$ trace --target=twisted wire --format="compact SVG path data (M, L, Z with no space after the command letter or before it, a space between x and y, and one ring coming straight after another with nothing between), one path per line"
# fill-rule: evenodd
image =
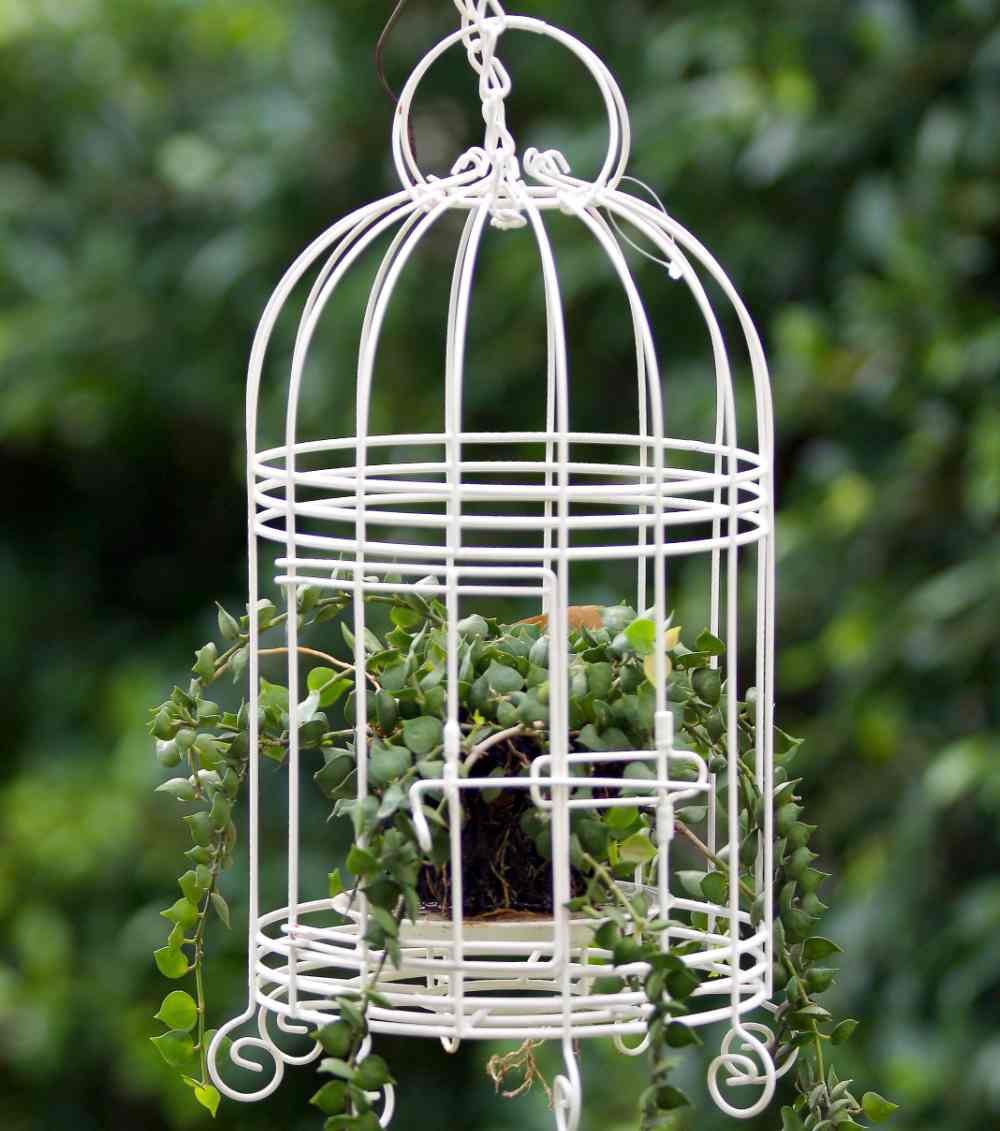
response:
M491 225L503 229L522 227L526 222L510 188L520 179L520 169L516 154L516 143L507 126L505 100L513 86L508 72L496 54L497 43L506 28L506 13L498 0L453 0L461 16L461 25L464 32L463 41L470 66L479 77L479 91L486 130L483 149L492 166L495 203L492 212Z
M462 27L466 34L463 39L469 64L479 77L479 91L486 130L485 149L491 156L512 157L517 147L506 125L505 100L512 88L509 74L496 54L497 43L506 26L506 14L501 4L495 0L453 0L461 16ZM488 15L494 17L499 23L487 24Z

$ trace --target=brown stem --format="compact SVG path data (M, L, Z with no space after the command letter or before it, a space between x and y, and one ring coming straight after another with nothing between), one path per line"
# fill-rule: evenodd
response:
M684 836L709 860L722 870L730 873L730 868L727 862L711 851L689 827L678 819L675 823L675 828ZM754 891L741 880L739 884L740 890L752 901L755 897Z
M301 645L296 648L298 653L321 659L342 670L353 671L354 665L334 657L327 653ZM270 649L260 650L259 655L263 656L288 654L288 647L276 647ZM366 671L366 675L376 690L380 690L380 685L372 674Z
M527 733L530 729L520 724L496 733L472 748L464 763L467 773L474 764L494 746L508 739Z

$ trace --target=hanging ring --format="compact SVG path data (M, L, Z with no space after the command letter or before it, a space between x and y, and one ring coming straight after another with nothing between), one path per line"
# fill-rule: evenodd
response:
M494 15L481 22L497 34L502 24L506 29L526 31L552 39L566 47L582 62L597 84L605 103L609 127L609 144L606 158L594 183L599 188L614 188L624 174L629 155L630 129L627 109L618 84L605 64L591 49L566 31L532 17L506 15L502 20ZM392 132L393 159L402 185L413 194L428 187L428 179L417 165L408 136L412 103L420 83L429 68L451 47L464 42L469 33L468 29L460 28L440 41L420 61L411 73L400 95Z

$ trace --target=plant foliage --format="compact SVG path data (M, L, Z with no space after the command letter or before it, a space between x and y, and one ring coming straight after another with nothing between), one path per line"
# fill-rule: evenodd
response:
M356 843L345 861L351 880L346 915L361 895L367 910L365 941L378 958L364 988L338 1000L339 1017L313 1034L327 1054L319 1071L332 1077L311 1100L327 1115L326 1130L377 1127L371 1096L394 1079L382 1058L368 1053L366 1014L386 964L401 965L400 929L419 918L428 889L447 903L449 824L445 798L421 808L433 831L430 852L423 852L414 826L410 785L443 776L447 645L445 609L438 599L409 592L395 596L368 596L369 606L385 606L387 632L365 629L366 687L354 686L352 665L312 644L301 649L308 666L298 717L298 748L315 754L315 784L332 805L332 817L350 819ZM196 998L174 990L157 1015L168 1031L153 1041L213 1115L220 1099L206 1074L204 935L211 911L228 926L229 912L217 885L236 839L232 813L250 758L248 705L227 713L205 695L225 672L240 680L249 646L249 616L237 618L218 608L222 650L212 641L196 652L193 680L153 710L150 726L160 764L186 771L158 787L192 810L184 815L194 843L186 854L191 867L178 878L182 897L162 914L173 924L155 963L169 980L194 975ZM698 909L678 923L656 911L647 895L658 857L651 809L640 803L654 775L649 757L625 762L617 795L636 804L572 811L570 851L575 887L569 910L593 924L594 993L640 988L651 1005L650 1082L640 1100L642 1131L665 1128L688 1099L669 1079L675 1050L701 1041L686 1022L691 999L711 974L683 960L700 948L696 942L663 944L672 926L708 927L708 913ZM826 875L813 867L812 835L790 767L800 742L776 728L774 790L775 930L775 1047L778 1066L795 1059L795 1097L782 1116L785 1127L819 1130L887 1119L895 1107L871 1092L859 1102L823 1051L850 1038L857 1022L836 1019L818 1000L837 974L826 963L842 949L815 931L825 906L817 893ZM460 773L480 779L530 772L532 759L548 750L551 637L544 623L502 624L474 613L459 623L458 688L462 737ZM569 729L574 752L654 751L656 632L651 616L619 605L600 608L600 627L572 629L568 642ZM675 829L695 851L701 865L676 877L694 900L725 906L732 883L756 927L766 912L753 883L766 806L756 780L756 691L734 705L739 795L738 869L709 848L695 830L706 818L705 806L688 806L676 812ZM668 626L663 635L668 652L661 664L682 747L704 758L724 800L727 788L729 689L721 677L724 643L705 629L686 647L679 627ZM260 753L283 765L290 741L289 689L262 679L259 698ZM314 585L297 592L298 628L322 642L350 599ZM499 822L527 837L539 861L552 859L550 816L527 801L514 812L506 799ZM523 850L507 861L503 835L491 838L491 867L502 885L494 907L513 908L527 869ZM366 728L368 795L358 798L357 730L360 711ZM282 629L289 615L265 600L257 609L263 635ZM483 787L479 804L496 805L503 789ZM694 766L682 763L669 770L679 780L696 777ZM331 898L346 892L339 870L331 874ZM594 796L582 771L576 797ZM357 643L343 619L339 631L350 649ZM327 712L342 705L340 726Z

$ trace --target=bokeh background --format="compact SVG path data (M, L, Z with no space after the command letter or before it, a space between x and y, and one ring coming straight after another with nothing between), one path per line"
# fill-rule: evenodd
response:
M392 108L376 83L371 50L392 4L363 0L0 0L0 473L5 490L0 629L0 1123L5 1131L205 1128L210 1122L147 1041L164 987L151 962L186 836L164 795L143 722L213 631L213 599L239 606L243 584L242 391L250 335L271 287L294 253L336 217L395 187L387 146ZM828 999L863 1025L842 1056L844 1073L900 1102L900 1131L970 1131L1000 1125L1000 726L997 695L1000 472L1000 5L994 0L699 0L592 2L522 0L517 9L572 28L609 60L633 108L633 167L720 256L757 317L772 360L780 441L780 720L807 739L799 763L831 882L827 932L845 945L844 973ZM539 1096L508 1103L492 1097L479 1047L449 1058L434 1045L395 1049L402 1074L398 1128L545 1129L551 1120ZM504 51L516 84L509 117L521 144L561 145L580 169L596 167L605 143L598 99L555 51L512 39ZM492 364L467 411L480 424L537 390L540 347L509 349L535 273L528 242L514 239L486 265L491 297L477 323ZM589 361L573 392L579 422L599 427L614 415L628 345L605 277L568 242L559 265L577 348ZM400 425L440 373L441 281L453 244L432 240L430 283L393 316L374 413L381 423ZM421 161L437 171L476 137L476 105L461 51L434 69L416 124ZM586 1050L587 1128L632 1129L641 1069L599 1043ZM329 432L348 431L355 324L334 314L318 358L328 398L312 408ZM222 1106L219 1128L318 1128L307 1068L261 1107ZM412 0L386 53L393 83L455 20L446 0ZM241 1002L243 874L226 881L238 926L212 952L213 1013L221 1021ZM670 366L684 377L706 365L705 341L680 319L669 341ZM700 1105L687 1126L721 1131L694 1065L688 1073ZM333 863L323 832L310 847L317 870ZM351 320L368 280L345 300ZM750 1126L775 1129L775 1111Z

